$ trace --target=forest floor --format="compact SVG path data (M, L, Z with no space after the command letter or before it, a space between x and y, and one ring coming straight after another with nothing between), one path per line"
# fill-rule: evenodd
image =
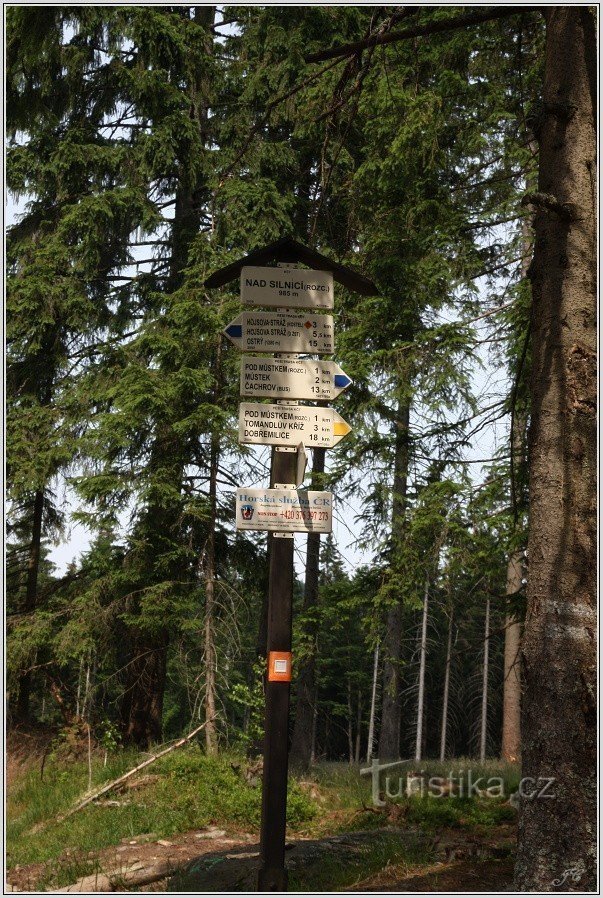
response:
M99 754L91 763L43 750L31 739L20 742L18 751L9 742L7 805L7 891L183 891L254 891L258 859L257 842L260 786L257 768L234 755L209 760L193 745L155 763L127 789L117 790L65 820L60 817L85 793L91 771L93 787L112 780L139 761L141 757L118 752L107 760ZM515 812L506 801L483 798L399 798L378 809L371 806L370 781L349 764L320 764L303 778L291 777L289 789L287 862L290 891L407 891L478 892L507 891L511 887L515 838Z

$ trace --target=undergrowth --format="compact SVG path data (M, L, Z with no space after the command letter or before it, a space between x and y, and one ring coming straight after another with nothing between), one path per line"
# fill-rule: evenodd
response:
M51 860L68 850L86 852L97 850L151 832L162 838L211 824L219 824L253 831L259 828L261 785L247 783L237 768L241 761L230 756L211 758L201 754L197 747L191 746L160 759L147 770L159 778L143 788L117 795L110 793L103 797L124 801L119 807L92 804L61 822L55 819L74 805L87 789L87 764L83 762L47 762L43 779L38 768L31 769L14 783L8 794L6 839L8 866ZM316 815L318 806L295 781L291 779L288 796L287 817L290 828L298 828ZM141 758L132 753L116 755L105 768L99 760L94 766L92 784L94 788L114 779L141 762Z
M95 870L93 853L147 833L162 839L212 824L236 832L258 833L261 807L261 781L245 781L246 760L226 753L214 758L202 754L197 745L190 745L160 759L139 775L154 774L148 783L130 792L110 793L102 798L121 801L120 807L94 803L63 821L56 820L76 803L88 790L88 765L86 761L66 761L58 756L47 758L42 775L40 764L22 768L9 785L7 796L6 858L8 867L49 861L43 880L47 887L59 887ZM290 776L287 812L289 834L296 836L319 836L391 825L428 833L442 827L487 827L515 819L515 812L504 799L416 796L388 799L386 809L373 809L371 776L360 776L358 768L342 763L323 763L305 774ZM493 762L481 766L465 760L441 765L429 761L421 766L428 776L448 776L450 771L473 769L474 778L480 775L503 777L506 796L518 786L518 769ZM109 755L105 767L101 756L92 760L92 789L108 783L139 764L145 757L134 752L118 751Z

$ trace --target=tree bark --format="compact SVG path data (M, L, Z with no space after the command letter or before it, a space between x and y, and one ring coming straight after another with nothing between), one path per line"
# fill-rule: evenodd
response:
M317 627L316 616L312 614L312 620L307 624L306 633L307 644L305 653L298 665L297 692L295 711L295 718L290 753L291 764L301 770L307 770L311 764L312 746L312 730L316 697L316 685ZM304 589L303 610L304 615L316 608L319 600L319 589L320 533L309 533L307 539L306 570ZM312 488L319 489L319 476L325 472L325 449L313 449Z
M416 743L415 748L415 761L420 761L422 754L423 726L425 685L425 677L427 638L428 605L429 597L429 577L426 577L424 593L422 619L420 653L420 660L417 709Z
M356 724L357 724L355 744L355 751L354 760L356 764L360 763L361 744L362 722L362 703L361 692L359 688L357 696L357 719Z
M379 658L379 643L375 646L374 655L373 680L372 684L371 701L369 720L369 728L367 742L367 763L370 763L373 755L376 706L378 676Z
M161 742L162 738L162 717L169 638L169 631L165 628L156 634L143 634L137 631L133 635L133 657L127 668L127 676L121 711L123 740L127 744L133 744L142 750L148 749L151 744Z
M211 438L209 492L210 515L204 563L205 595L204 638L204 662L205 684L204 706L206 723L205 732L206 751L208 755L216 755L218 749L216 723L216 684L217 660L215 642L215 616L216 612L215 593L216 567L215 542L215 532L217 512L217 481L219 450L218 436L214 433ZM219 358L217 361L219 370Z
M399 758L400 750L401 711L400 690L400 669L402 626L402 609L401 602L397 600L388 612L383 643L383 693L379 747L379 759L384 760L395 760ZM398 407L395 449L392 518L392 541L395 566L396 560L396 550L403 537L403 518L405 509L409 458L408 438L409 430L410 404L407 400L400 400Z
M453 618L453 610L450 611L448 634L443 697L440 748L440 762L445 761L446 748L449 693L452 646Z
M521 891L596 890L596 634L596 146L596 57L595 26L588 6L546 7L546 38L542 124L538 136L540 151L539 192L550 194L573 211L570 219L562 219L549 209L537 207L535 219L535 253L530 272L533 300L530 453L530 520L528 550L528 604L522 651L524 689L522 715L523 777L554 779L551 798L521 799L515 885Z
M485 761L487 744L487 722L488 700L489 649L490 629L490 597L488 596L486 600L486 607L484 629L483 665L482 686L481 722L480 731L480 743L479 756L482 763Z
M35 611L37 602L37 589L41 549L42 524L44 507L44 490L37 490L34 497L32 527L32 537L28 557L25 603L23 609L24 614L31 614ZM27 722L30 714L31 672L27 671L19 677L17 702L16 707L16 717L19 722Z
M503 719L501 757L505 762L519 762L521 755L521 729L520 722L521 700L520 654L521 632L522 626L520 621L507 614L505 620L504 671L503 696ZM518 593L522 585L522 552L516 551L510 555L508 562L506 592L508 596Z
M354 761L354 750L353 727L353 716L352 695L352 691L350 679L348 677L347 686L347 696L348 718L348 725L347 729L348 733L348 760L350 765L352 765Z

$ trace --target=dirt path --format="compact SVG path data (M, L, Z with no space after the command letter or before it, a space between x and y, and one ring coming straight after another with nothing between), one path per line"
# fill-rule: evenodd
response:
M248 846L257 840L257 836L245 833L228 833L213 826L173 836L169 839L160 839L152 833L140 835L132 839L123 839L120 844L97 852L79 852L66 851L58 858L50 862L17 866L7 871L7 883L13 891L40 891L39 883L48 882L48 877L52 870L62 869L85 869L76 884L84 884L78 891L96 890L101 891L112 891L117 889L111 887L94 889L95 884L89 877L96 877L98 886L107 885L106 878L116 885L121 884L128 871L135 873L143 869L164 864L174 871L205 854L227 851Z
M259 858L256 834L220 830L216 826L163 839L149 833L100 852L78 855L68 851L52 862L17 867L7 872L8 891L40 891L45 888L75 893L123 891L172 892L229 892L254 891ZM286 861L294 887L295 880L321 877L325 860L337 859L339 867L350 868L355 864L361 872L363 855L384 838L399 840L409 847L412 841L428 846L434 862L414 867L393 864L347 887L348 891L373 892L498 892L511 890L513 870L514 825L465 831L443 830L432 837L407 828L388 827L315 839L297 839L288 846ZM48 874L61 868L64 874L70 869L84 871L67 886L57 889ZM329 891L329 883L325 881L323 888Z

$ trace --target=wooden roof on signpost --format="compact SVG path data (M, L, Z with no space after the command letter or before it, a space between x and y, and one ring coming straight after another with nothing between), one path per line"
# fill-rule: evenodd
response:
M348 267L344 266L309 248L289 237L285 237L264 247L254 250L246 256L215 272L204 282L204 286L211 288L221 287L238 278L243 266L265 266L273 262L302 263L314 269L332 272L334 280L351 290L365 296L378 296L379 291L371 280Z

